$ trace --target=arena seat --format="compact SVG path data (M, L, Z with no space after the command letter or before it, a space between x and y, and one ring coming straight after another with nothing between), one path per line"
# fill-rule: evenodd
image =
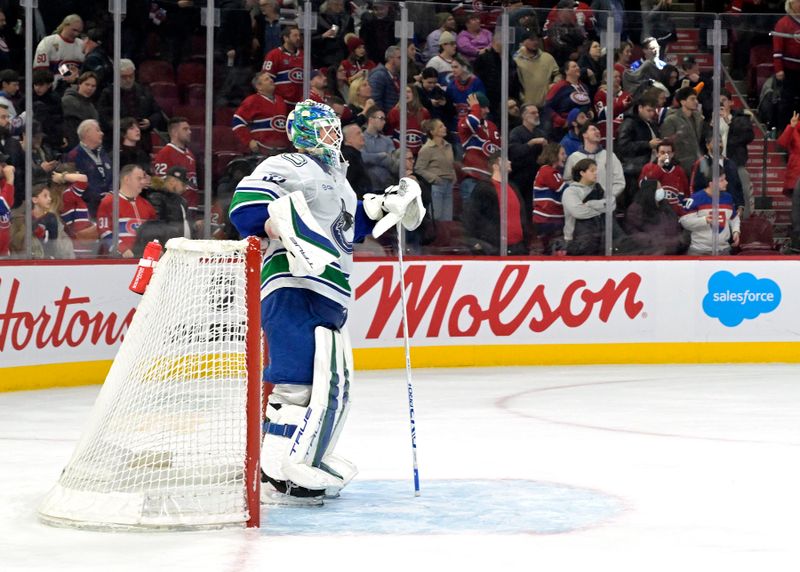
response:
M155 82L174 82L175 78L175 73L173 67L169 62L162 60L144 60L139 65L137 70L138 74L138 81L142 84L149 85Z
M148 86L156 101L163 111L169 116L173 114L174 107L179 104L179 94L177 85L173 82L169 81L157 81L149 84Z

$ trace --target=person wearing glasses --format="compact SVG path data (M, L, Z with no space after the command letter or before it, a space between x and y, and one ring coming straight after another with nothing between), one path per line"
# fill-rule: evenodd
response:
M394 152L395 147L391 138L383 134L386 122L386 113L381 109L374 107L367 112L367 126L364 133L365 142L361 154L373 187L377 189L386 187L396 182L397 178L398 167Z

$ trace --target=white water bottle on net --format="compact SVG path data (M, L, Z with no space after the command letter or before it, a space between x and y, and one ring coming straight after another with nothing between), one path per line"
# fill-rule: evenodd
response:
M48 524L90 528L172 529L215 527L229 525L259 526L259 454L261 431L260 251L258 238L241 241L206 241L170 239L97 399L86 428L59 480L39 507L39 517Z

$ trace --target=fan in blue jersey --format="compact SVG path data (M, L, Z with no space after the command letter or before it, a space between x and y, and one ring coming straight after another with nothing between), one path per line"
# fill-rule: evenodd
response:
M340 120L329 106L310 100L298 103L287 119L287 135L298 152L270 156L238 184L230 208L230 218L241 235L259 235L265 248L261 278L262 324L270 352L263 380L275 385L267 404L262 453L263 481L262 502L285 504L321 504L324 496L336 496L358 471L353 464L333 453L349 408L354 366L346 324L350 301L353 243L362 241L368 234L378 236L399 222L410 231L419 225L425 212L417 182L404 178L380 195L368 194L360 202L345 177L346 167L340 152L342 137Z

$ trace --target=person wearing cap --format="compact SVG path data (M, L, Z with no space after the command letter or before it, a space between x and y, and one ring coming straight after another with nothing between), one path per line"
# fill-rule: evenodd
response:
M252 81L257 92L247 97L236 110L232 122L232 130L244 147L253 153L268 154L277 154L285 151L290 147L286 131L286 120L288 113L288 108L282 97L276 94L275 84L271 76L267 72L259 71Z
M488 30L481 27L481 18L479 14L473 13L468 16L465 23L465 29L460 32L457 36L457 48L459 53L471 64L476 58L491 47L493 34Z
M561 79L561 74L554 57L540 48L540 39L537 32L531 31L522 41L519 49L514 57L519 73L523 103L536 105L541 111L544 105L546 95L550 86Z
M468 95L469 112L458 121L458 136L464 151L462 171L465 177L461 182L460 189L463 205L467 202L478 180L490 177L491 173L488 163L488 157L499 149L501 143L499 131L496 125L489 118L489 100L482 91Z
M566 120L568 131L561 140L560 144L564 149L567 156L578 150L582 145L582 141L580 133L581 128L589 119L585 112L578 108L573 108L569 113Z
M14 177L15 171L14 166L9 164L9 157L7 154L0 152L0 257L8 257L10 254L9 248L10 242L11 211L15 204Z
M426 44L422 54L425 61L429 61L438 54L440 45L439 40L442 33L447 32L453 34L456 32L456 20L452 13L446 12L441 12L436 15L438 24L438 28L429 33L426 39Z
M686 214L680 217L679 221L683 228L690 232L690 243L688 254L696 256L705 256L713 254L713 233L714 221L712 217L713 209L713 189L710 171L704 171L695 177L694 191L687 205ZM731 246L735 247L739 245L741 220L737 213L733 197L727 192L728 182L725 172L720 172L718 183L719 192L718 205L719 220L718 224L718 255L730 254Z
M679 87L691 87L693 88L701 82L699 65L693 55L687 55L682 58L679 73L678 81Z
M444 31L439 35L439 54L428 61L427 66L436 69L439 75L439 83L445 85L449 82L452 71L452 64L457 53L456 42L456 37L452 32Z
M348 34L345 39L345 43L349 53L348 57L342 60L340 65L344 68L348 85L358 76L366 77L369 71L377 65L367 57L366 50L363 40L354 34Z
M378 108L387 114L398 101L400 91L399 78L401 59L401 49L397 46L390 46L386 51L384 55L385 59L385 63L377 66L369 74L368 79L372 92L372 98Z
M310 74L310 84L309 99L313 100L320 103L326 103L327 97L327 90L328 82L326 72L327 74L327 69L313 69Z
M678 103L679 108L670 110L660 129L662 138L672 140L675 147L675 161L683 168L685 172L690 173L695 162L703 154L701 144L703 133L703 118L698 109L698 100L697 95L692 87L686 87L678 90L675 95L675 99Z
M169 238L178 237L192 238L192 236L188 206L183 196L187 188L189 180L186 168L179 166L172 166L167 172L162 182L155 178L152 187L143 191L142 195L155 209L157 220L168 225L170 231L169 236L164 236L163 245Z

